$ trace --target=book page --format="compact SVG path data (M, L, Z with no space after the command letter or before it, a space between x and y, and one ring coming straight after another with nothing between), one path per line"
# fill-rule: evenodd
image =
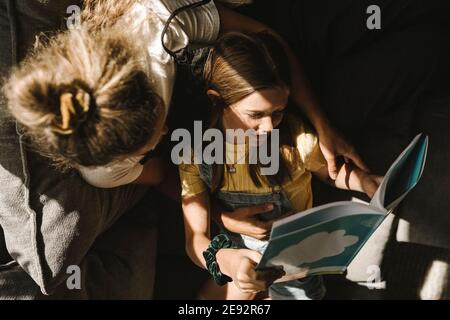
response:
M403 199L417 184L423 172L427 154L428 144L428 137L422 134L419 134L392 164L380 186L373 198L370 204L384 210L385 208L387 213L397 206Z
M360 214L362 212L366 213L383 214L385 213L384 209L378 209L367 204L348 201L342 201L338 202L334 202L309 209L290 216L275 222L272 227L271 240L281 235L284 236L292 232L295 232L304 228L308 227L330 220L340 217L356 214Z
M289 222L280 223L274 226L270 241L257 268L258 270L273 267L283 267L287 274L282 280L298 278L315 274L336 273L343 272L385 217L385 213L364 204L348 202L340 202L318 207L315 211L308 214L299 215L295 218L290 217ZM309 224L315 220L316 224Z

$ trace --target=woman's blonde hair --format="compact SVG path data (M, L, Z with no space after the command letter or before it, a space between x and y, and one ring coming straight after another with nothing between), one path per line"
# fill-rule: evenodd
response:
M80 28L61 33L37 50L14 71L4 87L10 112L24 128L37 151L50 158L62 169L79 166L101 166L130 155L145 146L154 133L154 126L164 108L162 100L155 92L138 59L142 52L138 52L133 43L126 35L107 28L95 31L83 24ZM95 2L87 0L87 4Z
M96 31L104 29L108 29L117 25L117 24L133 7L135 5L141 1L137 0L84 0L83 5L83 9L81 15L81 21L83 25L91 31Z

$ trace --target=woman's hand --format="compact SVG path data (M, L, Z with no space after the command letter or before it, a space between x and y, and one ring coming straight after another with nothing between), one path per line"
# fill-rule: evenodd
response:
M215 221L222 225L228 230L235 233L245 235L260 240L265 240L269 238L273 223L278 220L290 215L290 212L276 219L267 221L262 221L257 217L262 213L273 211L273 204L267 204L250 207L240 208L233 212L224 211L217 203L213 203L211 210L212 216Z
M368 168L358 154L353 146L343 137L341 133L329 125L326 125L321 128L317 128L318 133L319 137L319 142L321 150L328 165L328 172L331 179L335 180L337 177L339 169L337 163L337 156L343 156L346 160L350 160L358 167L364 171L369 172Z
M255 267L261 258L261 254L259 252L246 249L220 249L216 256L221 272L232 278L235 285L244 293L255 293L267 290L270 285L276 280L285 275L285 271L278 269L273 269L262 271L255 271Z

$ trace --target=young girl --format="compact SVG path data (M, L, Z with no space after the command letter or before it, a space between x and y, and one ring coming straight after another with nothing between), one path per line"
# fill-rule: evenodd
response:
M62 168L76 168L88 183L101 188L112 188L132 183L156 185L164 178L163 161L155 158L145 162L146 156L158 143L166 130L164 124L170 109L173 87L176 75L176 62L181 63L183 49L190 44L203 45L213 43L221 32L234 30L259 31L268 28L251 19L246 18L208 0L86 0L79 27L59 35L33 54L12 76L5 87L10 112L26 130L36 149ZM307 106L307 113L323 134L324 141L337 140L342 141L331 128L301 80L295 81L298 104ZM290 58L293 76L296 80L300 75L297 61L291 53ZM349 154L350 159L360 160L355 154ZM350 150L346 144L340 144L343 150Z
M339 188L361 191L372 197L381 179L347 164L340 167L336 181L329 178L326 163L320 150L317 136L307 124L287 112L289 96L290 79L285 55L275 39L267 34L250 35L239 33L231 33L222 37L212 49L205 68L205 77L209 95L213 103L213 114L212 127L222 130L234 129L253 130L260 139L275 128L280 129L280 169L273 176L263 176L259 165L249 164L249 140L244 148L235 148L237 142L233 139L226 141L224 165L218 164L209 165L184 163L179 168L181 181L186 234L186 246L188 254L197 265L209 269L218 283L234 281L226 286L227 297L233 299L254 298L255 293L270 288L271 299L322 299L325 292L321 277L315 276L304 279L270 285L284 273L278 269L262 273L255 272L254 268L268 242L223 230L223 234L211 241L210 237L209 214L210 201L217 201L230 211L247 206L272 203L273 211L259 215L261 219L272 219L288 213L306 210L312 206L311 173ZM221 247L228 241L232 241L232 248ZM247 151L241 153L235 149Z

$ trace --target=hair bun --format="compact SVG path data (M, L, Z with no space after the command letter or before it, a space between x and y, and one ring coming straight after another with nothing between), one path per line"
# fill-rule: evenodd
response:
M61 123L54 125L53 131L63 135L69 135L73 134L77 127L87 119L88 112L90 111L91 103L91 95L83 89L78 88L75 94L68 92L64 92L60 97L60 111Z

